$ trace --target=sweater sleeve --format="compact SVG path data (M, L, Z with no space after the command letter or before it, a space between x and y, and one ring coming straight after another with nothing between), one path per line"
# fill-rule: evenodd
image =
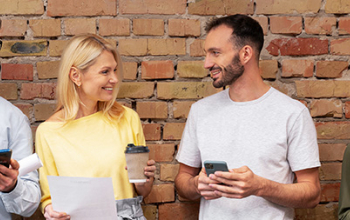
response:
M339 220L350 220L350 145L348 145L345 151L342 166L342 173L340 190L339 203L338 215Z
M48 175L57 176L58 176L58 174L52 153L51 152L49 145L47 141L47 137L43 134L49 135L47 133L43 131L43 124L41 124L38 128L36 134L36 142L35 146L36 152L41 160L44 166L39 169L39 177L41 188L42 197L41 198L41 206L40 206L42 213L44 213L44 209L48 204L52 203L49 188L47 177Z

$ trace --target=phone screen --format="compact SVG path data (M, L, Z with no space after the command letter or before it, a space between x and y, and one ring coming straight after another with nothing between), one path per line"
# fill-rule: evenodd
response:
M8 167L9 167L12 153L12 150L4 149L6 150L0 150L0 164L5 166Z

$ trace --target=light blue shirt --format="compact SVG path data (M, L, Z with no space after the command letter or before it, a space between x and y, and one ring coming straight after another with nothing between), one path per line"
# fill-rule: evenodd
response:
M12 149L12 158L18 161L32 154L33 153L32 140L32 135L28 118L16 107L6 100L0 97L0 149ZM25 217L31 216L37 208L40 202L41 195L38 180L38 175L37 171L35 171L18 178L16 186L11 192L7 193L0 192L0 220L11 220L11 212Z

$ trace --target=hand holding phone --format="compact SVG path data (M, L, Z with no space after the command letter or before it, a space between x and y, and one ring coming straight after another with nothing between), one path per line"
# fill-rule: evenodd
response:
M215 173L215 171L222 171L227 172L229 171L227 165L225 161L216 161L206 160L205 162L204 160L204 165L207 175L208 176Z
M2 149L4 150L0 150L0 164L7 167L8 168L9 168L12 152L12 150L6 149Z

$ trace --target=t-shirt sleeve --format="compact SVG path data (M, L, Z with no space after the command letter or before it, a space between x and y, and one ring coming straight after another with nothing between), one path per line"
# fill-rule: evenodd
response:
M196 126L196 116L195 103L191 108L186 124L185 128L183 132L180 144L179 150L177 154L176 158L179 162L192 167L197 167L195 168L201 167L201 158L200 151L198 147L197 131Z
M319 155L319 151L317 142L317 138L315 126L307 108L304 108L296 118L294 121L291 121L288 126L288 156L287 154L288 161L293 172L305 169L312 168L320 166Z

